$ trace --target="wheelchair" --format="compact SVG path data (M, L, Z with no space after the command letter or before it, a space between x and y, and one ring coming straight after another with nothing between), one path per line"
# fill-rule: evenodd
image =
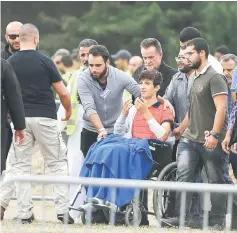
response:
M105 216L106 220L98 221L94 218L92 214L88 214L82 211L81 217L82 223L85 224L90 221L92 223L107 223L112 222L111 215L114 215L113 222L112 223L116 225L124 225L130 226L135 224L139 226L142 220L142 215L147 214L162 217L162 218L173 217L174 208L175 204L175 192L167 191L153 190L153 206L154 212L150 212L144 207L143 202L144 192L145 191L141 190L140 195L140 201L132 200L131 202L120 208L117 208L116 212L113 212L107 205L93 204L93 205L101 214ZM176 176L177 164L175 161L175 157L176 151L173 151L173 146L167 143L164 143L154 139L150 139L148 140L153 159L153 165L152 169L148 175L145 180L164 181L176 181ZM77 195L69 208L70 209L76 210L80 211L81 210L73 208ZM161 195L161 198L158 197Z

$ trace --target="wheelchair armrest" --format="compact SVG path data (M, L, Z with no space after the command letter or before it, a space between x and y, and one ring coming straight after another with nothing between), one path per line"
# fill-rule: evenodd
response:
M149 145L154 147L155 146L163 148L163 147L167 147L170 146L166 143L156 139L148 139Z

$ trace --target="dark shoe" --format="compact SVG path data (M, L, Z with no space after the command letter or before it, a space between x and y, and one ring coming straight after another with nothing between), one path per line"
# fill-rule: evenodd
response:
M74 219L69 215L71 214L67 213L65 214L59 214L57 215L57 219L61 221L62 223L67 224L74 224Z
M172 218L164 219L163 217L161 220L161 227L178 227L179 225L179 219L178 217L174 217Z
M1 222L4 218L5 207L4 209L1 205L0 211L1 217Z
M26 219L20 219L17 217L15 218L18 218L20 220L21 224L30 224L35 220L34 215L33 213L32 216L30 218Z
M142 219L140 225L138 226L149 226L149 220L147 219Z

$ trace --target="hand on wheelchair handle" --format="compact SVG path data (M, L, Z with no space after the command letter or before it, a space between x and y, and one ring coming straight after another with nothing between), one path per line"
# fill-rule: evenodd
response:
M101 131L98 135L97 140L97 141L101 141L100 140L107 137L108 133L106 130Z
M179 140L181 137L181 131L179 127L178 127L174 129L173 132L174 135L176 140Z

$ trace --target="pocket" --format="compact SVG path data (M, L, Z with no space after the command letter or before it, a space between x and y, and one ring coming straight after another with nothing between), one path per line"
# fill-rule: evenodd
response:
M41 136L40 141L44 141L43 142L51 145L54 144L58 144L59 131L57 125L57 121L52 119L39 119L38 124L39 124L40 138Z

